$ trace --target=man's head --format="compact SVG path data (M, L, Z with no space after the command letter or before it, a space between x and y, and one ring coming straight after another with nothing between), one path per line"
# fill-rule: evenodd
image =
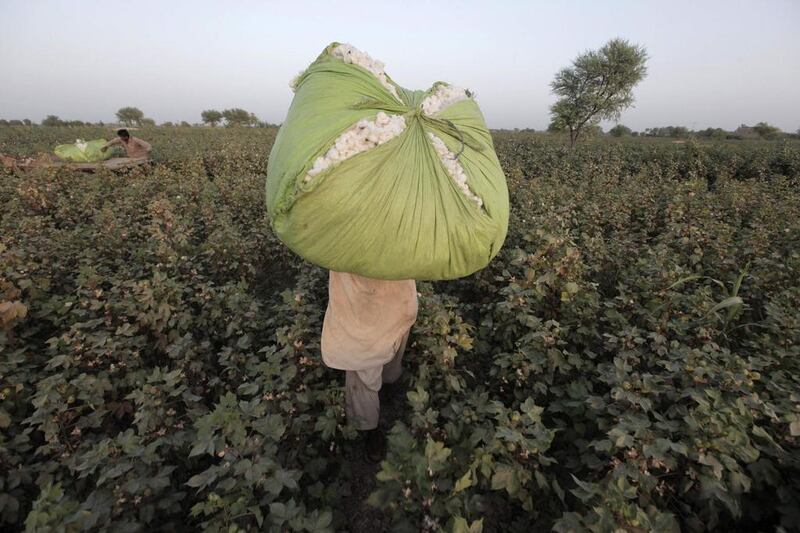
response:
M126 142L129 140L130 136L128 130L123 128L124 129L121 129L117 130L117 134L122 140Z

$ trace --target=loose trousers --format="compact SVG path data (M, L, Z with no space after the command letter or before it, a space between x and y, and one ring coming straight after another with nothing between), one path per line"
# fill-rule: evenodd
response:
M408 331L401 340L392 360L382 366L381 373L381 379L377 380L371 378L377 369L372 369L361 371L346 371L345 388L346 417L360 430L369 430L377 428L378 424L380 411L379 392L382 383L390 384L395 382L402 376L402 357L406 347L408 336Z

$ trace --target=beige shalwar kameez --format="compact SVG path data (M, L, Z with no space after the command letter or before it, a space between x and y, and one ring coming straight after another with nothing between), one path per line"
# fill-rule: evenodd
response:
M106 143L104 147L107 148L119 144L124 148L127 157L133 159L141 159L149 157L150 152L153 148L150 144L143 140L134 136L130 136L127 143L118 137Z
M379 393L382 383L391 383L399 379L402 371L401 361L411 327L416 319L418 306L415 280L378 280L352 274L331 271L329 277L329 300L323 324L321 340L322 361L329 367L346 371L346 410L348 418L360 429L367 430L377 428L379 415Z

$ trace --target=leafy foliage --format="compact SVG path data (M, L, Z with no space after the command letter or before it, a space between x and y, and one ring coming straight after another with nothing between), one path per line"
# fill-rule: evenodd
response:
M140 127L145 119L144 114L139 108L129 106L121 108L116 112L116 116L119 121L125 125L130 126L136 125Z
M622 124L617 124L609 130L609 134L613 137L620 137L629 136L632 134L632 130L626 126Z
M201 114L201 118L204 124L208 124L213 127L217 125L223 118L223 114L219 111L215 110L204 110Z
M506 246L488 268L464 280L419 284L420 310L406 356L405 408L389 433L388 452L369 502L388 513L396 531L624 531L789 530L800 528L800 360L799 149L788 143L674 145L653 139L603 141L569 152L536 133L497 134L494 140L511 189L512 217ZM272 235L263 208L263 169L275 129L146 129L141 135L153 143L157 162L147 173L81 175L62 170L0 175L0 509L0 522L8 529L87 531L101 530L326 531L348 529L349 515L342 503L358 481L345 458L361 449L343 413L343 373L326 369L319 359L319 335L326 302L326 273L293 257ZM74 137L76 129L54 127L19 133L17 128L0 129L2 150L28 155ZM85 127L87 139L104 130Z
M780 129L765 122L758 122L753 128L757 134L761 137L765 139L774 139L778 137L781 133Z
M598 50L585 52L575 59L570 67L564 68L557 73L551 85L553 92L560 99L550 108L553 119L553 127L568 130L570 135L570 147L574 147L584 127L595 125L602 119L615 120L619 118L622 111L633 103L632 89L645 77L647 53L643 47L634 45L623 39L613 39Z
M225 120L227 126L257 125L258 119L254 114L240 108L234 108L230 109L226 109L220 113Z

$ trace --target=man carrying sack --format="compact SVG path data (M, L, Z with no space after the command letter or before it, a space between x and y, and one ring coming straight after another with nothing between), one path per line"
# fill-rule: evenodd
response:
M321 356L327 367L344 370L347 421L363 431L367 457L377 461L384 455L384 437L379 428L381 386L398 381L409 332L417 317L416 280L449 280L467 276L485 267L499 251L507 233L509 204L506 181L489 132L472 91L439 81L425 91L404 89L387 75L383 64L347 43L333 42L290 84L296 94L271 149L267 170L266 202L273 233L302 258L329 271L329 301L322 329Z
M377 280L353 274L329 271L329 301L323 324L321 343L322 360L328 367L346 371L345 386L346 417L359 429L366 432L365 445L367 456L376 462L382 459L384 452L384 437L378 428L380 409L379 392L383 384L395 383L402 375L402 359L411 327L416 319L418 306L415 280Z

